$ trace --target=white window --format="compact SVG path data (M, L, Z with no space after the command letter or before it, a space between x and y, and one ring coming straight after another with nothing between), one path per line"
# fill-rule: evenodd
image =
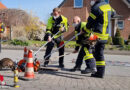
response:
M74 8L82 8L83 6L83 0L74 0Z
M120 30L124 29L124 20L118 20L117 25Z

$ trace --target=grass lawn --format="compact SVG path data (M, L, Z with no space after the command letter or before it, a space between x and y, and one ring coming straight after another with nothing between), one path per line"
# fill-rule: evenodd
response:
M118 44L118 46L114 45L110 45L106 44L105 47L105 49L112 50L130 50L130 45L119 46ZM42 45L46 43L46 41L38 41L31 40L27 41L29 44L29 46L36 47L41 47ZM76 41L75 43L75 41L71 41L69 42L64 46L67 48L75 48ZM10 45L10 42L12 41L8 41L6 42L2 42L3 45ZM65 42L66 42L66 41L65 40Z

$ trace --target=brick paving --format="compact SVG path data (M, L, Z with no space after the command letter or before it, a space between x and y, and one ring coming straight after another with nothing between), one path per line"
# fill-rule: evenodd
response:
M13 72L9 70L0 71L0 74L4 75L5 80L7 84L8 85L9 85L8 90L130 90L130 69L129 65L121 65L123 64L118 65L114 65L110 63L106 66L106 74L104 79L90 77L90 74L86 75L83 75L79 72L81 71L71 72L67 71L74 66L74 63L72 61L76 60L77 54L71 54L73 55L66 56L65 59L65 69L64 69L57 71L40 71L35 73L35 80L31 81L27 81L19 80L19 82L20 88L16 89L18 88L9 87L11 86L13 86ZM3 50L1 54L0 55L0 59L7 57L8 57L14 60L14 61L17 60L23 59L22 58L23 51L19 50ZM130 56L120 55L105 55L106 59L107 62L111 62L109 61L115 62L119 61L120 63L123 62L128 62L128 64L130 63ZM53 57L52 59L52 63L51 61L50 66L54 66L54 67L58 65L57 60L53 60ZM39 59L42 63L42 59L44 52L40 52L38 56ZM24 76L24 73L19 73L19 76ZM57 53L55 53L55 54L51 56L54 57L59 54ZM85 67L85 64L83 64L82 69L86 68ZM2 88L0 88L0 90L5 90Z

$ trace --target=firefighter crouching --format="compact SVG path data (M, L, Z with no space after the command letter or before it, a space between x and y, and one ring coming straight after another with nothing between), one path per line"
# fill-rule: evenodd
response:
M95 74L91 74L92 78L93 77L103 78L104 77L105 69L105 65L104 52L104 48L109 36L109 32L111 25L110 27L111 23L111 17L115 15L115 12L111 6L103 0L96 0L96 2L94 1L92 1L96 3L92 3L95 5L92 5L91 10L90 16L89 16L87 21L86 30L85 28L86 34L91 28L92 30L93 31L95 35L97 35L100 40L98 41L97 42L95 46L94 54L95 60L96 58L96 62L97 72Z
M64 44L63 37L62 39L62 34L67 31L68 27L68 22L67 18L62 15L61 14L61 10L58 8L54 8L53 10L53 14L48 20L46 32L46 34L44 38L45 41L49 41L49 44L48 42L44 58L45 59L44 66L45 67L48 65L50 56L48 56L51 52L54 46L54 43L56 43L57 47L59 47ZM64 67L64 62L63 64L64 57L60 57L59 60L59 67L62 68ZM59 56L64 55L64 48L63 46L60 50L59 48ZM53 41L52 38L59 30L61 32L53 38Z
M95 73L96 71L96 66L95 61L93 56L91 47L88 42L88 39L91 34L89 30L87 33L84 33L84 27L86 26L86 22L81 22L81 21L80 17L76 16L75 16L73 20L73 25L75 28L75 35L79 33L81 33L80 35L76 37L76 46L74 51L73 52L73 53L77 53L79 51L79 53L75 64L74 68L73 68L69 71L73 71L73 72L77 70L80 70L81 68L81 66L84 58L87 68L86 66L85 72L90 73ZM79 49L79 47L80 48L80 52ZM81 72L83 73L82 70Z

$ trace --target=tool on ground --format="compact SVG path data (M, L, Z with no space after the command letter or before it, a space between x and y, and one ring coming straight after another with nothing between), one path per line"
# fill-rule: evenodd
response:
M18 71L17 67L18 69L18 64L16 60L15 64L14 77L14 86L15 88L19 88L20 86L18 84L19 81L18 76Z
M56 52L56 51L60 49L64 46L70 41L74 39L82 33L79 33L77 34L70 39L58 48L45 57L45 61L49 56L52 56L50 55Z

